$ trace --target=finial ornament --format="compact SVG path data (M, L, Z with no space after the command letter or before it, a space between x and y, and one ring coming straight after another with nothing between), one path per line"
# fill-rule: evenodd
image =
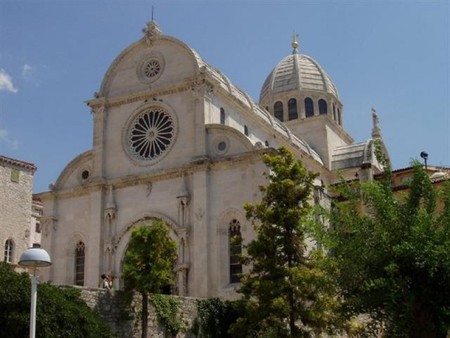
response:
M381 130L380 128L378 115L376 110L373 106L371 109L372 113L373 124L372 133L372 137L375 138L380 138L381 136Z
M156 21L152 20L149 22L147 22L146 27L142 30L147 41L150 46L158 37L162 35L162 31L160 29Z
M299 36L298 34L294 32L293 36L293 40L291 44L291 45L293 49L293 54L299 53L297 49L299 45L298 40L298 36Z

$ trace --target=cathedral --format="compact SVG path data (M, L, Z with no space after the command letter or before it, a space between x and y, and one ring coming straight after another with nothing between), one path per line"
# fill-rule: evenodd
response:
M49 252L54 265L42 272L45 279L57 284L98 287L102 273L113 277L115 290L123 287L122 266L132 228L142 224L150 226L155 219L163 219L170 229L170 236L177 242L176 283L171 292L182 296L234 298L240 274L245 268L235 258L238 250L230 240L231 236L240 236L245 244L255 238L254 230L245 217L243 203L256 203L262 197L258 187L266 182L263 174L267 169L260 158L262 154L282 146L290 150L310 171L317 172L313 202L328 205L326 187L342 178L369 180L383 169L374 154L374 140L378 140L384 153L388 156L382 140L377 114L373 111L373 129L367 140L356 143L343 127L344 112L337 88L332 79L314 59L300 53L295 35L287 56L277 63L261 87L259 102L254 102L246 92L232 84L225 74L203 61L194 49L176 38L164 35L156 23L151 20L143 31L143 37L120 53L106 72L100 88L87 102L93 118L93 147L77 156L68 164L48 191L37 195L43 202L41 225L42 247Z

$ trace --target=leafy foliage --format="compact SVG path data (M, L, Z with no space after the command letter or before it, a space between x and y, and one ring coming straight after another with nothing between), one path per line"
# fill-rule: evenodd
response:
M174 283L174 265L176 257L176 242L170 238L168 227L162 220L154 220L151 226L142 225L144 226L135 227L132 231L131 238L125 255L123 273L126 289L137 291L141 293L160 293L163 288Z
M450 327L450 181L439 190L434 187L428 175L419 163L414 162L413 177L407 193L396 195L391 189L391 174L388 170L383 179L350 187L344 184L337 190L346 200L335 204L329 215L332 227L321 229L320 240L332 253L331 259L337 282L346 300L346 312L348 316L368 314L366 327L369 333L374 334L383 330L385 335L391 337L445 337L447 331Z
M179 307L180 303L178 299L170 296L159 294L152 294L150 299L156 310L157 317L158 321L164 328L166 333L172 336L176 336L178 332L186 330L186 324L184 323L182 314L180 312Z
M99 315L91 310L80 297L79 290L69 288L65 289L58 288L47 283L38 284L36 331L36 337L112 337L113 335L110 329L102 320ZM6 263L0 263L0 331L3 337L27 337L29 331L31 286L30 279L26 273L20 274L14 272Z
M250 271L242 276L242 288L238 291L245 296L238 309L243 315L232 327L233 336L238 337L256 336L273 337L309 337L324 331L332 332L338 322L332 311L339 303L333 295L333 285L321 266L323 257L318 250L308 249L307 240L308 226L312 219L312 208L310 204L314 180L317 175L310 172L283 147L275 154L265 154L263 160L269 169L267 185L259 188L263 194L261 203L245 205L246 215L252 222L257 235L256 239L247 245L247 254L244 258L244 263L250 266Z
M238 315L232 301L224 301L218 298L209 298L211 299L197 300L197 307L199 326L199 336L206 338L227 338L232 337L228 332L232 324L236 322Z
M173 285L175 277L173 269L176 257L176 242L170 238L168 227L162 220L154 220L151 226L142 225L133 229L128 248L125 255L123 273L126 293L136 291L142 294L142 315L141 319L142 327L142 338L147 337L148 304L148 295L152 293L156 294L161 292L165 287Z

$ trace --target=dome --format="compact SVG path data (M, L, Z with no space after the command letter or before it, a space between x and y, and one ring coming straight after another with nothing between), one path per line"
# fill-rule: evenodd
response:
M306 55L298 54L295 48L293 53L282 59L266 79L260 93L260 104L267 96L294 91L313 91L324 92L332 95L339 100L338 92L335 85L329 76L314 59Z

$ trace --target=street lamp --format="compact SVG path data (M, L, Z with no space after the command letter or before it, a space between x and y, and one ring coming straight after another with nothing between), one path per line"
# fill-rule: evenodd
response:
M33 247L26 249L22 254L19 261L19 265L29 268L33 268L33 275L31 278L31 297L30 320L30 338L35 338L36 309L37 296L37 292L38 276L36 276L36 269L39 267L46 267L52 265L49 254L43 249L34 245Z

